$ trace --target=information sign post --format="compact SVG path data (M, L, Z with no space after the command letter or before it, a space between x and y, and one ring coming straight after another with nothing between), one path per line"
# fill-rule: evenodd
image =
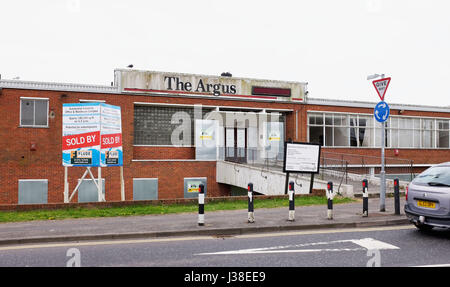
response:
M287 179L288 181L289 173L307 173L311 174L310 192L311 192L313 183L313 175L319 172L320 162L320 156L321 146L318 144L311 143L289 142L285 142L284 155L284 163L283 170L286 174Z

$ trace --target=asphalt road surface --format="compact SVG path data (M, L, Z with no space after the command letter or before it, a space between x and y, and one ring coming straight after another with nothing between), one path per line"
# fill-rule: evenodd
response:
M411 225L372 228L321 230L235 236L231 237L189 237L150 239L60 243L6 246L0 246L0 266L52 266L56 267L75 266L115 266L180 267L328 267L405 266L450 266L450 230L434 230L430 232L421 232Z

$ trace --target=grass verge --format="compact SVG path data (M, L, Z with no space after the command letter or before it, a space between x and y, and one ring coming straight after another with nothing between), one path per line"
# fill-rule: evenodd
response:
M4 212L0 212L0 222L14 222L40 220L58 220L65 219L88 218L105 217L128 216L159 214L161 215L168 214L188 212L198 212L198 206L195 202L191 204L150 205L138 205L119 207L97 208L71 208L52 210L11 211ZM230 210L247 209L248 205L247 200L238 200L234 201L216 201L205 203L205 212L224 210ZM286 198L259 199L255 197L254 205L255 211L259 208L267 208L288 207L288 202ZM315 205L327 205L327 198L324 196L307 196L305 197L295 197L295 203L296 207L300 206ZM332 204L348 203L356 201L349 198L339 197L335 197Z

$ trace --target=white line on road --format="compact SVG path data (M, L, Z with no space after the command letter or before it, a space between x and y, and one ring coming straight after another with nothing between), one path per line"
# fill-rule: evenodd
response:
M192 236L188 237L155 238L145 239L114 240L96 241L75 242L53 243L30 244L3 246L0 247L0 251L25 249L48 248L68 247L87 246L107 245L124 244L154 243L159 242L171 242L195 240L217 240L217 237L209 236ZM374 227L364 228L356 228L334 229L312 230L270 233L265 233L242 235L237 235L229 238L257 238L268 237L289 236L302 235L325 234L339 233L358 232L385 231L409 229L416 229L411 225L407 225L403 226Z
M412 266L415 267L450 267L450 264L436 264L432 265L426 265Z
M264 248L257 248L236 250L216 252L195 254L196 255L217 255L248 254L281 253L302 253L309 252L350 251L371 250L400 249L399 247L371 238L364 238L362 239L355 239L341 240L325 242L317 242L301 244L268 247ZM358 248L346 248L304 249L291 249L294 248L299 248L309 246L328 245L332 244L349 243L349 242L361 246Z

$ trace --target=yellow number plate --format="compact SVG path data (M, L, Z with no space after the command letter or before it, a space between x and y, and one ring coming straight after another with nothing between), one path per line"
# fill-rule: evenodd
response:
M430 208L435 208L436 206L437 205L433 202L425 201L419 201L421 200L417 201L417 205L421 207Z

